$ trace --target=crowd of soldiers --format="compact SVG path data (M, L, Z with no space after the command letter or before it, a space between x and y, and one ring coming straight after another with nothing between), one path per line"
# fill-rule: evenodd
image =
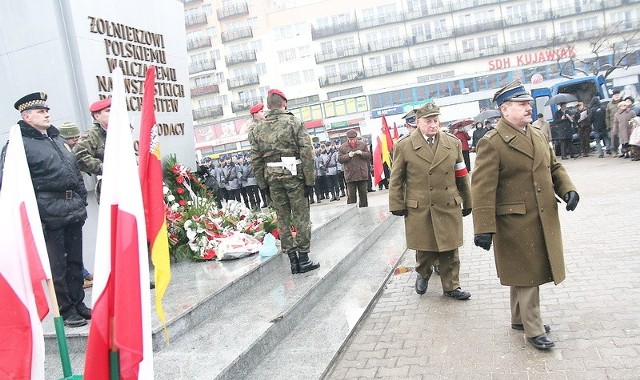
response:
M265 192L259 191L256 178L251 161L250 153L240 153L235 155L227 154L222 155L216 163L209 157L204 158L200 167L199 172L203 177L205 183L210 190L214 192L217 204L221 206L221 200L228 201L233 200L244 203L246 207L255 210L266 207L269 203L268 196Z
M269 206L269 196L258 188L249 152L233 154L224 154L216 161L209 157L204 157L198 171L207 186L214 194L219 207L221 206L221 201L228 201L233 200L244 203L247 208L257 210ZM341 143L339 140L314 143L316 182L313 193L309 197L310 204L319 203L323 200L337 201L346 196L345 191L346 185L343 165L338 162L338 149Z

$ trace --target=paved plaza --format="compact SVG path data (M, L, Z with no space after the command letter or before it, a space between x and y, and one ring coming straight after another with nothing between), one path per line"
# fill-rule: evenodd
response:
M392 276L380 298L350 339L327 377L331 379L383 378L396 379L640 379L640 237L638 224L640 220L640 162L608 157L601 159L593 157L562 161L578 189L581 199L575 212L566 212L562 202L560 215L562 225L567 277L561 285L546 284L541 287L541 314L544 322L551 325L550 337L556 342L556 347L546 352L537 350L526 342L522 332L510 329L509 288L500 285L496 273L492 250L488 252L473 245L472 217L464 218L465 243L461 250L461 286L473 294L469 301L459 301L443 298L439 276L431 276L427 293L419 297L415 292L414 253L410 251L406 253L396 274ZM379 202L386 191L371 193Z

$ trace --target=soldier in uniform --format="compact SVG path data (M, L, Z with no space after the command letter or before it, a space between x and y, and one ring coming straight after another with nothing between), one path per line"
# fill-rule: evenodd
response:
M574 210L579 200L575 188L563 166L557 161L545 135L539 130L531 126L532 110L530 102L534 100L517 79L495 93L494 100L500 109L501 117L495 129L489 132L478 142L474 173L472 177L473 218L475 235L474 244L488 251L493 243L497 273L501 284L510 287L511 327L517 330L523 330L528 342L538 349L550 349L555 343L545 334L550 328L542 323L539 305L539 285L552 281L557 284L563 281L565 274L562 243L556 194L564 200L568 211Z
M240 191L240 177L237 166L235 164L231 155L225 155L224 163L221 169L221 182L224 186L226 190L227 197L227 201L234 200L241 202Z
M23 137L24 148L42 224L59 310L66 326L77 327L87 325L87 319L91 319L91 309L84 304L83 276L82 227L87 217L86 206L87 192L75 156L67 147L58 129L51 125L49 119L49 107L46 103L47 95L41 92L26 95L18 100L13 106L21 113L21 119L18 123ZM0 167L0 179L2 176L2 167ZM12 310L2 310L6 313Z
M309 257L311 233L309 195L313 192L315 179L313 151L309 134L302 122L286 110L287 98L280 90L272 89L268 91L267 102L268 111L265 121L258 123L248 136L251 147L251 158L258 186L268 192L277 216L282 249L289 257L292 274L307 272L319 268L320 264L310 261ZM292 225L298 229L294 240L291 231Z
M102 169L104 156L104 152L110 112L111 100L109 97L92 103L89 108L94 122L87 132L87 134L80 139L74 148L80 170L86 173L97 177L96 188L96 198L99 203L100 196Z
M243 197L247 197L244 200L246 206L255 210L259 209L260 203L260 196L254 171L250 161L250 154L247 153L242 156L242 162L238 165L241 173L241 183L243 191Z
M249 128L249 131L254 128L256 124L260 122L265 120L264 105L262 104L258 104L251 107L249 111L252 118L252 122ZM258 207L264 208L269 206L270 202L268 195L261 189L259 189L259 193L262 200L262 205L258 204ZM249 160L250 163L250 157Z
M416 269L417 274L415 289L419 295L426 292L434 263L438 260L444 296L459 300L467 300L472 295L460 288L459 279L460 262L458 249L463 243L463 232L462 217L471 214L471 199L468 173L463 158L460 141L454 135L441 131L439 119L439 107L431 102L416 110L416 115L418 130L398 143L395 149L395 157L392 169L389 194L389 209L393 215L405 217L407 247L416 250Z

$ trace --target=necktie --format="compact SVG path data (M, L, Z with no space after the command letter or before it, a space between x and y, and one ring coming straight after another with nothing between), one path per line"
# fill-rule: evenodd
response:
M433 137L428 137L427 141L430 147L433 147L434 139Z

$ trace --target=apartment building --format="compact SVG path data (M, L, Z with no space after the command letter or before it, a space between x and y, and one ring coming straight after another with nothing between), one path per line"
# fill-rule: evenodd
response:
M350 127L365 127L368 121L386 114L390 116L430 99L449 99L453 105L473 98L483 107L490 106L491 92L517 77L527 81L535 74L541 74L547 81L589 70L594 60L600 65L617 63L620 50L630 52L621 63L632 70L621 70L626 83L637 82L640 57L640 0L571 0L567 2L548 0L373 0L366 1L310 0L182 0L184 7L196 147L203 155L247 148L246 131L251 106L265 101L268 88L281 88L289 98L289 109L304 121L311 133L323 139L340 136ZM595 40L605 41L595 57L592 44ZM575 65L565 64L575 59Z

